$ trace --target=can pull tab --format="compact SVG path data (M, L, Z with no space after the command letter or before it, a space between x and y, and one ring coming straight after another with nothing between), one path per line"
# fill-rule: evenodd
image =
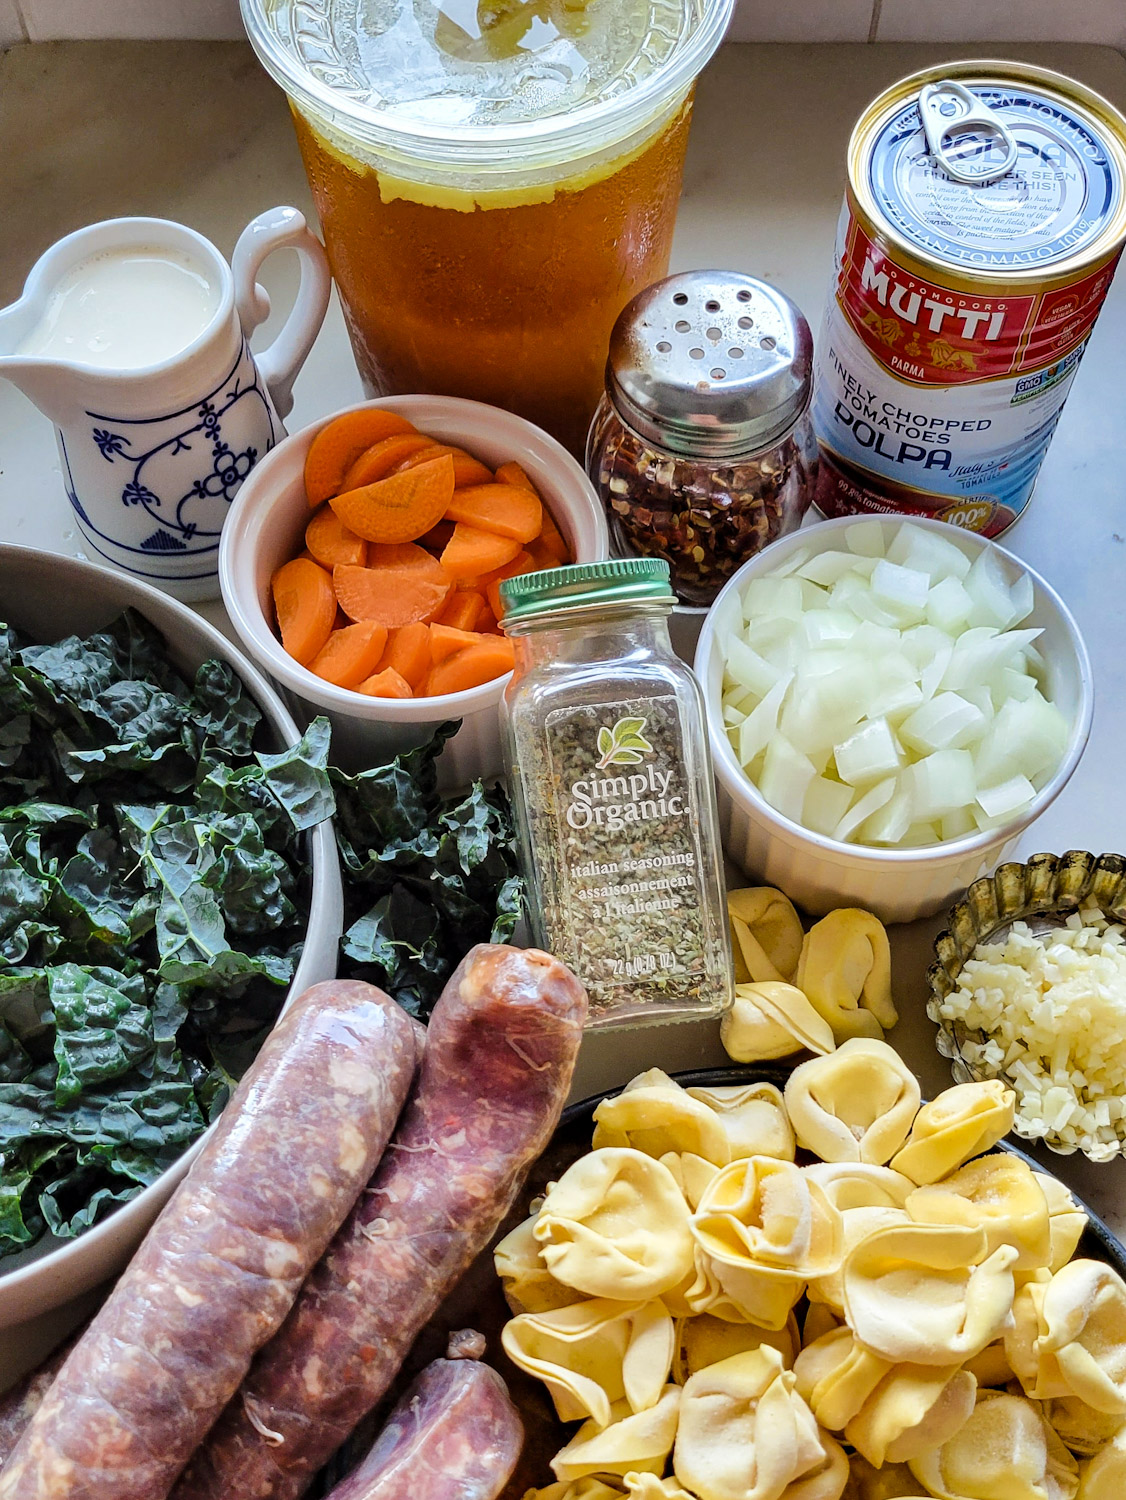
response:
M987 184L1005 175L1017 162L1018 146L1012 132L996 113L961 84L951 79L924 85L920 93L919 110L928 146L937 163L947 175L956 181L973 186Z

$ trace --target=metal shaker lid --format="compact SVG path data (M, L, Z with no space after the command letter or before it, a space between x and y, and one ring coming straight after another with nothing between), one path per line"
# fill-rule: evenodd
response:
M699 270L676 274L643 290L620 313L611 335L607 372L607 394L624 422L643 438L676 454L716 458L732 457L765 448L785 437L805 411L811 393L813 341L809 326L799 308L783 293L761 281L737 272Z

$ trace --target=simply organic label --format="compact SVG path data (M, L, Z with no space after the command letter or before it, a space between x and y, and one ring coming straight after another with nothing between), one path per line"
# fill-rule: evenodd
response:
M550 780L555 789L554 858L558 888L556 907L563 931L552 935L556 952L581 974L591 992L623 982L667 979L699 972L703 963L705 939L699 883L701 862L694 794L686 778L678 707L673 697L655 697L559 710L547 716L545 731Z

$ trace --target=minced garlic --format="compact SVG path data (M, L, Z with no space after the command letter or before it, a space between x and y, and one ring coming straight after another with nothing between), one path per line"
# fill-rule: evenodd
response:
M961 1056L977 1077L1002 1077L1017 1093L1016 1131L1025 1138L1047 1138L1053 1147L1068 1154L1079 1149L1095 1160L1108 1160L1126 1151L1126 942L1121 925L1111 923L1093 906L1072 914L1063 926L1039 937L1023 922L1014 923L1004 943L980 944L962 968L959 987L941 1002L938 1014L946 1022L959 1022L972 1037L960 1043Z

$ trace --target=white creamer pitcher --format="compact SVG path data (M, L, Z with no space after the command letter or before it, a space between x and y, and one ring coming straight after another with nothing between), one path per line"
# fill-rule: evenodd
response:
M80 531L91 553L188 601L216 597L219 534L237 488L257 461L286 433L282 421L292 407L292 384L321 326L329 297L330 275L323 248L295 208L279 207L255 217L237 242L232 268L208 240L184 225L153 218L121 218L89 226L59 240L35 263L19 301L0 312L0 373L18 386L55 424L66 490ZM301 263L300 285L290 316L267 350L251 355L248 337L269 312L269 297L254 278L267 255L281 247L297 250ZM89 312L98 295L112 304L117 338L104 338ZM144 281L146 265L166 273L168 283ZM163 341L175 351L146 363L146 350L161 351ZM179 267L191 297L177 301ZM95 267L94 291L83 285L88 265ZM116 279L107 290L107 266Z

